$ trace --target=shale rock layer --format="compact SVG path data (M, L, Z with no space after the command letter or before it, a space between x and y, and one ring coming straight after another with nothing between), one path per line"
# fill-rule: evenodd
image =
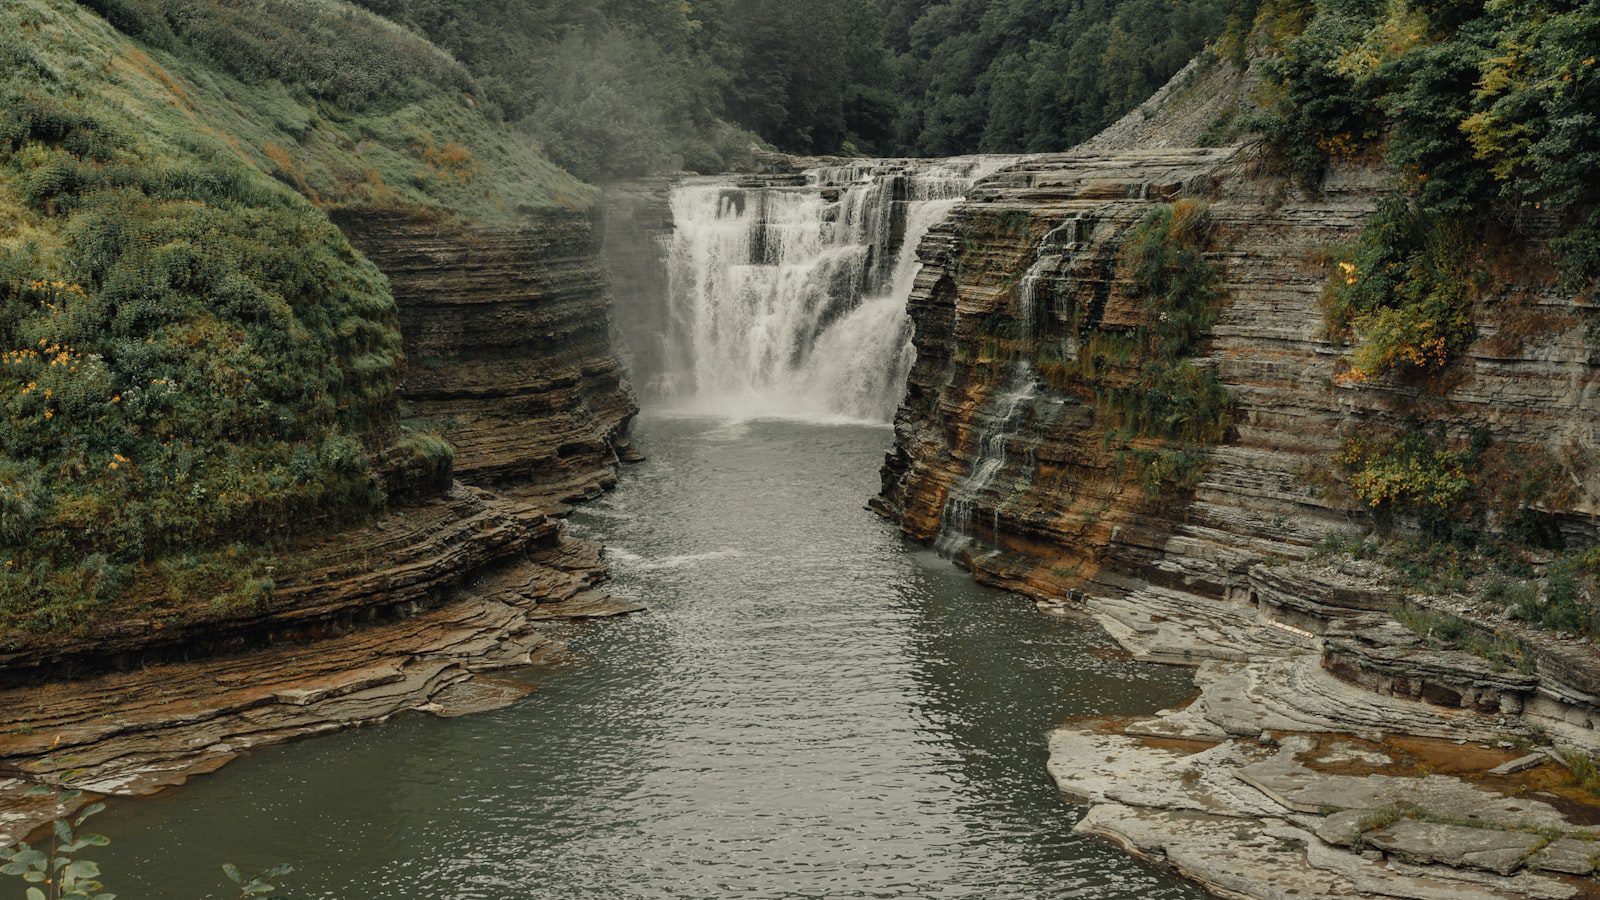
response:
M456 476L470 483L492 484L552 502L589 497L614 483L617 458L631 454L626 437L636 406L621 363L612 348L610 298L597 229L589 213L541 212L518 226L477 226L420 214L349 212L336 217L354 244L389 277L399 310L409 368L402 394L416 416L438 428L456 449Z
M1570 501L1550 511L1572 539L1593 539L1600 510L1600 468L1584 464L1600 446L1600 361L1585 339L1595 312L1535 279L1506 283L1483 303L1479 338L1446 383L1425 390L1398 381L1345 387L1335 378L1347 349L1327 339L1320 305L1332 253L1355 237L1380 200L1395 191L1391 175L1363 166L1336 167L1313 194L1263 172L1259 154L1251 148L1144 147L1137 130L1113 131L1080 151L1026 160L985 181L921 246L924 266L909 304L918 354L875 506L918 540L941 543L983 580L1050 599L1083 592L1125 596L1155 587L1209 602L1250 595L1249 569L1261 561L1304 559L1327 534L1357 530L1366 513L1333 463L1345 434L1401 428L1420 402L1431 420L1463 433L1475 428L1508 456L1543 451L1569 462ZM1226 298L1195 367L1213 372L1233 399L1232 424L1223 440L1206 448L1198 479L1179 490L1154 492L1133 475L1127 459L1142 443L1109 432L1092 396L1054 374L1081 364L1100 339L1138 327L1144 320L1120 247L1131 229L1159 205L1183 199L1204 202L1214 225L1209 260L1219 274ZM1509 309L1541 326L1509 337Z

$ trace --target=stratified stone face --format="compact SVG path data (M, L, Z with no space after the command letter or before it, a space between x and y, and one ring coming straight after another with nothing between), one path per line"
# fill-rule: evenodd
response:
M585 212L532 213L519 227L484 227L399 212L362 211L336 215L354 244L367 253L392 282L409 365L402 396L413 415L456 447L454 474L441 466L397 467L379 459L391 507L374 522L329 532L311 527L276 550L272 594L254 609L217 609L201 598L157 598L116 622L98 626L89 638L42 635L0 647L0 685L73 678L108 669L128 669L164 660L252 650L271 643L311 641L459 601L465 586L542 569L532 558L564 552L560 522L550 517L565 501L592 496L615 482L619 455L631 455L626 433L637 406L611 343L610 298L593 223ZM550 598L534 581L525 593L529 604Z
M875 507L920 541L936 542L983 580L1051 599L1079 590L1123 596L1153 586L1211 600L1249 594L1248 567L1267 558L1303 559L1328 533L1353 530L1367 520L1334 462L1345 433L1402 427L1417 408L1461 435L1478 428L1508 455L1537 452L1583 461L1600 448L1600 370L1585 337L1594 313L1541 283L1507 284L1484 303L1478 340L1445 382L1424 388L1392 381L1342 387L1333 377L1346 350L1326 340L1321 305L1331 254L1354 237L1393 183L1388 174L1354 165L1335 168L1314 196L1266 175L1249 148L1139 148L1136 133L1074 151L1025 161L984 182L921 246L924 267L909 305L918 355ZM1228 435L1210 449L1197 487L1173 496L1153 497L1128 475L1118 455L1131 448L1126 436L1109 440L1090 396L1052 379L1050 366L1073 362L1098 338L1138 327L1142 313L1118 254L1127 232L1159 204L1182 199L1205 201L1215 234L1208 257L1220 274L1227 297L1195 366L1212 370L1236 402ZM1594 539L1600 470L1575 464L1570 502L1552 511L1570 539ZM1546 317L1542 332L1504 341L1494 304L1507 298ZM1012 368L1019 357L1033 369L1019 378Z
M396 212L346 212L336 217L354 244L391 279L409 366L402 393L414 416L436 428L455 448L456 477L473 484L494 485L548 505L589 497L613 483L619 454L627 454L628 425L638 409L613 346L609 287L601 260L599 233L588 213L540 212L515 227L488 227Z

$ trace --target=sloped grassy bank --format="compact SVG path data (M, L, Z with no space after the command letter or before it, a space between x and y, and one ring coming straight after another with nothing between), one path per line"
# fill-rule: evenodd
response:
M0 34L0 223L0 342L5 345L0 425L0 624L14 634L72 632L149 604L200 605L222 612L266 602L283 573L274 549L291 537L335 529L382 514L392 496L435 492L448 481L452 451L430 428L405 421L399 388L406 368L395 302L386 279L328 220L325 209L404 209L431 218L507 224L535 210L586 207L593 193L475 110L471 77L445 54L399 27L342 3L24 2L7 4Z
M274 0L245 4L189 0L22 0L0 9L0 589L0 691L12 716L0 729L0 830L14 840L54 811L24 795L32 782L128 794L148 792L216 767L246 748L383 719L411 707L448 715L505 705L525 691L482 673L538 661L559 647L540 623L631 611L592 589L606 576L596 546L567 538L557 511L613 483L635 404L609 340L610 311L590 188L564 173L484 111L470 74L423 38L338 0Z

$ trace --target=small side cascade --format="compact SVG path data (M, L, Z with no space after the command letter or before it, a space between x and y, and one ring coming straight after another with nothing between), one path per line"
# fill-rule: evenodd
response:
M979 440L979 453L969 474L952 486L941 515L941 527L935 546L941 554L952 557L970 548L975 537L976 508L981 498L992 490L999 475L1012 463L1013 445L1022 421L1031 409L1040 385L1035 365L1030 355L1036 341L1040 285L1060 270L1066 257L1081 246L1093 224L1092 213L1081 213L1048 232L1038 243L1031 265L1014 292L1020 341L1029 352L1012 365L1005 387L996 393L981 416L985 424ZM1035 464L1033 445L1021 448L1020 470L1024 480L1032 480ZM995 502L990 509L990 531L998 532L1002 503Z
M977 501L991 489L997 477L1009 462L1009 446L1021 416L1037 392L1038 382L1031 363L1023 359L1014 365L1006 387L992 402L996 412L987 416L979 442L980 451L972 471L951 489L941 516L941 528L935 547L941 554L953 556L970 546L973 536Z

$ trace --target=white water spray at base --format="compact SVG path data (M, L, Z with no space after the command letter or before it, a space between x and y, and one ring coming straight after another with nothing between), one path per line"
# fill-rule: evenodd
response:
M690 179L674 187L671 199L674 229L668 248L670 310L662 347L663 371L639 375L644 396L676 411L746 418L774 417L889 422L899 404L914 357L911 324L905 310L920 265L915 252L928 231L944 220L974 182L1015 160L1003 157L978 157L933 163L894 161L810 170L801 183L743 183L730 179Z

